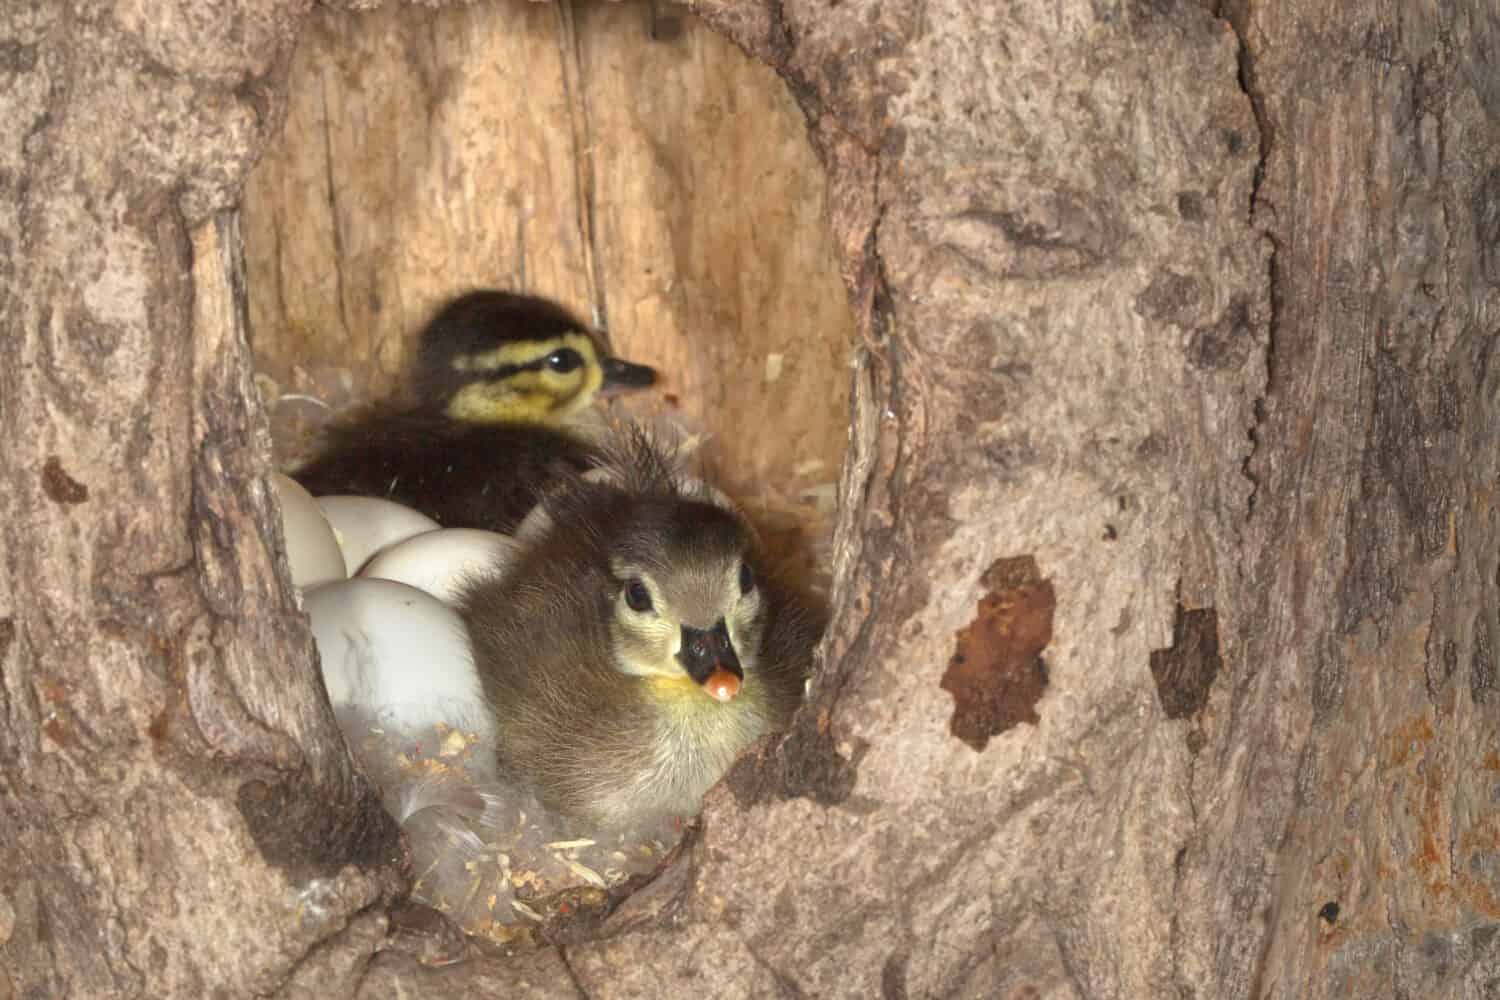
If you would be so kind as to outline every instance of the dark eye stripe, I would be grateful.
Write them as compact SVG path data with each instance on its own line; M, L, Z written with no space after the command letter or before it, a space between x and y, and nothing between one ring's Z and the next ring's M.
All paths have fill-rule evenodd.
M572 348L564 347L554 349L533 360L520 364L507 364L486 368L475 368L470 370L474 373L489 378L502 378L528 371L539 371L550 366L555 357L566 355L571 363L564 368L559 369L554 366L554 370L565 373L583 366L584 360L580 353Z

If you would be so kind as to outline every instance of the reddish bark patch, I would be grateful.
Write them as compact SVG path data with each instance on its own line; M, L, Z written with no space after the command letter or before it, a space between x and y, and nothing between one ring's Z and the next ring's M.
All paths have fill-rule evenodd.
M49 456L44 462L41 477L44 492L54 503L74 505L87 501L88 491L85 485L75 480L64 470L60 461L56 456Z
M69 748L76 746L77 742L70 730L60 721L56 717L48 720L43 724L43 730L52 741L60 747Z
M1199 712L1205 705L1222 663L1219 646L1217 615L1215 608L1187 609L1178 603L1175 615L1172 646L1167 649L1152 651L1149 658L1150 669L1156 684L1160 701L1168 719L1182 719Z
M1047 685L1047 670L1040 655L1051 640L1056 599L1051 582L1042 578L1033 556L997 560L983 575L980 583L989 591L979 600L974 621L957 633L957 648L939 685L956 701L949 730L977 751L983 751L991 738L1023 722L1035 724L1040 720L1034 708Z

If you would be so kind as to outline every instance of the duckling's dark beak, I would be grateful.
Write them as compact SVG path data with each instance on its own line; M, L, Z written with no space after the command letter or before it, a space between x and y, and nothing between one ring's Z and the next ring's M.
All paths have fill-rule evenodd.
M721 619L712 629L704 630L683 625L681 649L677 657L691 678L702 686L709 695L719 702L731 701L739 692L745 675L729 635L725 621Z
M633 389L648 387L654 384L658 378L656 370L648 366L637 364L617 358L609 357L602 362L603 379L600 391L606 394Z

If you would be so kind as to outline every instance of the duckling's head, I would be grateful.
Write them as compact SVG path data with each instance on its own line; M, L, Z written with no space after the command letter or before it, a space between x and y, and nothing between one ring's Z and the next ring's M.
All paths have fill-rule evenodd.
M747 673L755 673L767 611L752 563L751 538L738 516L711 502L678 498L637 502L610 541L609 566L615 589L610 627L616 669L660 683L662 693L696 697L702 692L722 703L737 697Z
M603 341L563 307L542 298L486 289L468 293L449 302L434 316L421 335L413 386L422 405L461 421L560 424L588 406L599 392L648 386L656 381L654 369L612 357Z

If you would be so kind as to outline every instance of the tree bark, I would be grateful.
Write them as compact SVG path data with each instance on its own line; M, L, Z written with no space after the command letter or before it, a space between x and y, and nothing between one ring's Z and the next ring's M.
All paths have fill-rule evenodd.
M1481 2L1426 8L1350 5L1333 17L1311 3L1227 4L1244 42L1243 75L1261 121L1263 158L1254 211L1278 246L1271 277L1275 315L1264 407L1248 472L1257 484L1244 542L1246 576L1237 600L1247 639L1228 724L1210 751L1214 765L1193 783L1198 801L1224 804L1198 828L1185 868L1183 902L1209 927L1251 926L1255 933L1196 944L1183 966L1236 988L1221 995L1477 997L1500 996L1500 815L1494 696L1497 558L1494 517L1497 331L1500 163L1500 8Z
M1493 996L1500 988L1496 719L1495 339L1500 291L1500 12L1486 0L1430 8L1305 3L1067 2L699 2L703 16L787 79L827 172L830 231L856 320L857 366L835 557L835 616L812 701L786 743L740 766L710 799L703 836L680 870L616 915L616 937L436 969L388 946L386 907L400 889L399 848L345 757L316 682L307 634L291 604L263 482L268 446L250 386L230 207L277 107L293 11L251 0L209 18L148 6L4 12L3 309L10 361L0 372L0 526L0 993L438 995L467 987L545 995L1266 997Z
M274 992L293 982L349 983L358 967L322 968L327 952L367 953L384 934L382 904L400 892L403 848L367 784L354 772L315 678L309 633L290 596L275 513L264 478L269 441L253 390L235 258L240 243L232 210L249 163L276 115L295 17L289 5L123 4L107 10L84 4L10 5L0 15L5 197L0 211L6 363L0 370L0 709L0 994L23 996L188 996Z

